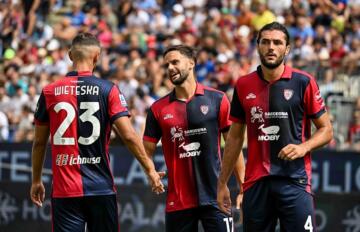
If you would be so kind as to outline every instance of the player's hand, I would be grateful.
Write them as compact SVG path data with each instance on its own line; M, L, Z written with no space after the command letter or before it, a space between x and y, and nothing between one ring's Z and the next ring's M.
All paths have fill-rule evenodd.
M240 221L239 221L242 225L243 219L242 207L243 197L243 191L241 190L237 196L236 199L236 209L240 210Z
M39 207L42 207L42 203L44 202L45 196L45 190L44 186L42 182L36 182L32 184L30 192L30 196L33 203Z
M288 144L288 145L281 149L281 150L278 155L279 158L282 159L290 161L300 158L306 155L308 151L308 149L306 149L304 145L300 144L301 145L292 144Z
M230 192L226 184L220 184L219 182L217 189L217 200L220 210L229 215L231 215L231 203Z
M243 200L243 193L241 192L240 191L236 198L236 209L241 209Z
M157 194L160 194L165 192L164 186L161 180L165 175L165 172L157 172L154 170L148 174L149 181L153 192Z

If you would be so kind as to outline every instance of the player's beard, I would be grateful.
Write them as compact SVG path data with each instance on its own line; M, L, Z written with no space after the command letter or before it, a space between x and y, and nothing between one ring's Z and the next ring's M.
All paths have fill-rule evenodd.
M265 55L261 54L259 54L261 62L261 64L265 66L266 68L270 69L274 69L278 67L284 62L285 54L283 54L279 57L273 62L267 62L266 57L265 59Z
M188 77L189 76L189 72L185 70L181 70L179 74L179 78L178 78L174 80L170 77L170 81L173 82L171 83L177 86L180 85L185 82L185 81Z

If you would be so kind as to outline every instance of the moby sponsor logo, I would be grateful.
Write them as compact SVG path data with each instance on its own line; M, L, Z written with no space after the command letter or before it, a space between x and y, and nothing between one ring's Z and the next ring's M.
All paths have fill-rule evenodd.
M200 143L199 142L195 142L188 144L182 143L179 147L186 151L182 153L180 153L180 158L184 158L191 157L199 156L201 153L200 149L199 151L200 145Z
M280 136L278 133L280 129L280 127L275 125L276 126L272 126L266 127L264 129L264 124L263 124L257 129L259 129L265 134L263 135L259 135L258 137L258 141L275 141L279 140Z

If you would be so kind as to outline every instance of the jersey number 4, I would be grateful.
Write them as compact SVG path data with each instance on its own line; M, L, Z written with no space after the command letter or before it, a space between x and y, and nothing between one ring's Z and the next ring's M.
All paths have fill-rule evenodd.
M80 109L86 109L86 111L80 115L79 119L83 122L90 122L92 125L92 134L88 137L84 137L80 136L77 143L84 145L89 145L95 142L99 138L100 134L100 123L98 119L93 114L99 110L99 102L80 102ZM67 113L67 115L56 131L53 137L53 145L75 145L75 137L63 137L66 131L74 120L76 115L74 107L70 104L66 102L60 102L55 105L54 109L57 114L61 110L65 110Z

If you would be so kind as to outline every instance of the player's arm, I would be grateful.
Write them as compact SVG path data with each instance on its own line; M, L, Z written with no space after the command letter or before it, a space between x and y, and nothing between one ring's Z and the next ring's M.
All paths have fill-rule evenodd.
M146 141L144 140L143 142L146 152L148 156L148 157L152 159L156 149L156 143L148 141Z
M154 154L156 149L156 143L149 141L143 140L143 143L147 154L149 158L153 159ZM158 173L162 179L166 174L166 172L164 171L159 171Z
M134 130L128 117L119 117L113 122L116 127L119 135L127 147L141 164L149 178L151 183L152 189L155 193L160 193L164 192L164 187L160 179L160 175L156 172L154 162L148 156L142 143L141 144L141 140Z
M310 139L298 145L294 144L290 144L286 146L279 152L278 157L285 160L292 160L303 157L308 153L315 149L320 147L330 142L333 137L333 130L328 113L326 112L318 118L312 120L316 127L316 132L312 135Z
M217 198L219 206L222 211L226 213L231 214L231 204L230 195L229 191L227 187L227 183L230 177L231 173L234 169L235 164L244 160L238 157L243 156L241 152L244 140L244 136L246 125L242 123L233 122L228 133L225 146L221 170L220 175L218 181L218 193ZM242 172L246 169L240 167L240 169L239 178L241 181ZM238 163L239 167L244 164Z
M243 192L242 184L244 183L245 173L245 165L244 158L242 150L241 150L238 158L235 164L233 173L234 173L235 176L239 187L239 194L237 195L236 202L236 206L239 210L242 204ZM225 141L227 141L226 140L228 133L229 132L223 132L223 137Z
M43 166L45 158L47 144L49 136L49 125L35 125L35 134L32 149L32 184L30 192L30 196L33 203L40 207L41 207L45 197L45 189L41 179Z

